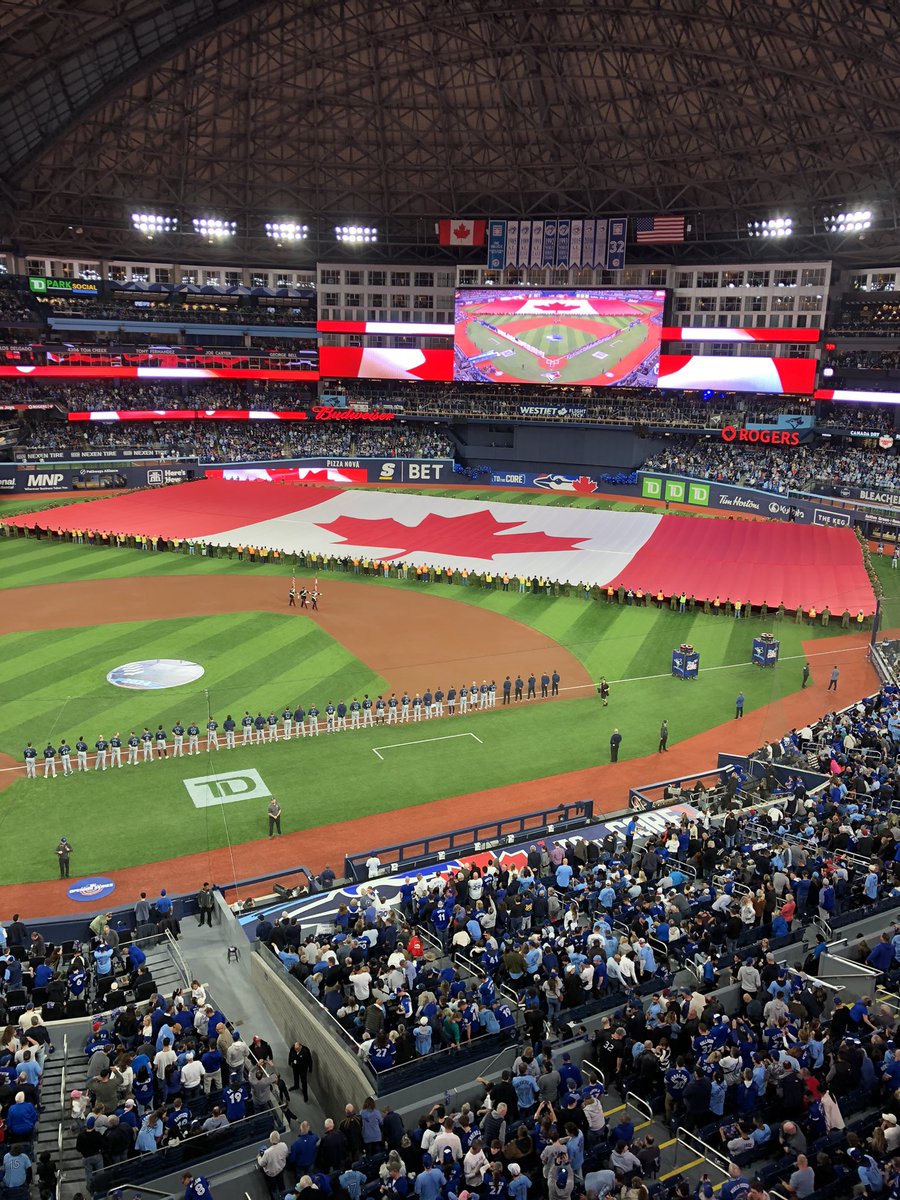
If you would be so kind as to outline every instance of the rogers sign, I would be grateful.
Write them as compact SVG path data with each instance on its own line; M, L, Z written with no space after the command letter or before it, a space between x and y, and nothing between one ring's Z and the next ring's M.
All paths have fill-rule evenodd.
M800 434L797 430L759 429L739 428L729 424L721 429L721 439L727 443L738 441L743 442L758 443L774 445L795 446L800 444Z

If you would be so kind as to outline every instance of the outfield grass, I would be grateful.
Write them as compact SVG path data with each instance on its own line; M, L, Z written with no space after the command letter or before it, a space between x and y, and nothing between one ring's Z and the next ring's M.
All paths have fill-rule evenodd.
M385 683L307 616L246 612L185 620L167 620L12 634L3 637L0 667L0 749L18 757L29 739L40 749L51 738L57 746L64 736L73 744L81 734L91 747L101 733L107 737L161 724L169 731L178 719L186 726L195 720L203 729L210 714L221 723L230 711L238 721L245 710L278 713L314 690L322 709L330 698L382 690ZM203 665L205 674L195 683L157 692L134 692L106 682L107 672L126 662L152 658L186 659Z
M39 511L54 509L98 499L109 498L95 492L87 492L78 496L70 496L61 499L50 494L39 496L28 496L6 497L0 498L0 518Z
M379 486L378 491L390 491L402 494L418 494L452 499L521 505L535 505L626 512L650 512L661 516L664 508L658 503L643 502L637 497L616 501L592 495L583 496L568 492L480 487L474 485L470 487L432 487L428 486L395 488ZM732 515L721 511L698 508L682 514L710 519L725 519ZM352 489L348 490L372 490L368 488Z
M745 692L747 712L795 692L800 681L802 640L823 639L842 630L781 623L782 665L765 673L749 665L752 636L773 624L583 601L439 585L426 589L462 603L485 607L538 629L580 658L594 680L604 675L613 683L610 707L602 709L593 692L563 692L561 699L466 718L225 752L211 758L220 770L254 765L283 803L285 832L596 765L607 760L609 731L615 724L623 732L622 760L655 751L660 721L669 719L671 745L729 719L738 690ZM221 721L226 711L280 710L287 703L349 699L355 691L380 691L383 683L302 615L244 614L7 636L0 643L0 746L19 758L24 742L84 734L91 745L100 732L202 719L207 688L213 714ZM24 839L7 865L0 864L0 883L53 877L52 846L63 832L77 848L76 871L84 874L262 836L265 801L195 809L182 782L207 770L207 757L125 767L122 772L43 781L18 780L2 797L7 829L48 829L47 837ZM285 569L230 560L0 539L0 586L9 587L129 576L286 574ZM151 695L118 690L105 682L106 671L120 663L146 657L179 657L201 662L207 673L199 684ZM688 685L670 677L671 649L687 639L702 652L700 681ZM390 750L380 762L371 747L446 735L471 729L484 743L459 738ZM337 573L336 578L362 588L415 586ZM386 821L384 843L415 833ZM97 837L98 807L102 812L102 838Z

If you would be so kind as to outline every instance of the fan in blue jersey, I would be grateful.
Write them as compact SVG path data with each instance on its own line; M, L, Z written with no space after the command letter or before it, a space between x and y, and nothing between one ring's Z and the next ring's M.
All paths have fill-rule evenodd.
M184 1200L213 1200L209 1182L204 1176L193 1176L189 1171L182 1176L182 1183L185 1189Z

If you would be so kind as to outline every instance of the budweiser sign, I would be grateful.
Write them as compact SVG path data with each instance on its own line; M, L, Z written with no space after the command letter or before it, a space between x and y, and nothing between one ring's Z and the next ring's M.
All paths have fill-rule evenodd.
M396 415L391 412L346 410L324 405L316 405L312 407L313 419L317 421L371 421L382 422L394 420Z

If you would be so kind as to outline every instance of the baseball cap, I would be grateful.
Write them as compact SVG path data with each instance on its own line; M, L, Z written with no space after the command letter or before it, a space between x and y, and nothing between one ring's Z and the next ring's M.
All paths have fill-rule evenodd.
M889 1113L881 1113L881 1120L887 1122L893 1125L898 1125L898 1119L895 1114Z
M508 1167L509 1172L513 1177L518 1176L521 1172L521 1167L516 1163L511 1163Z

